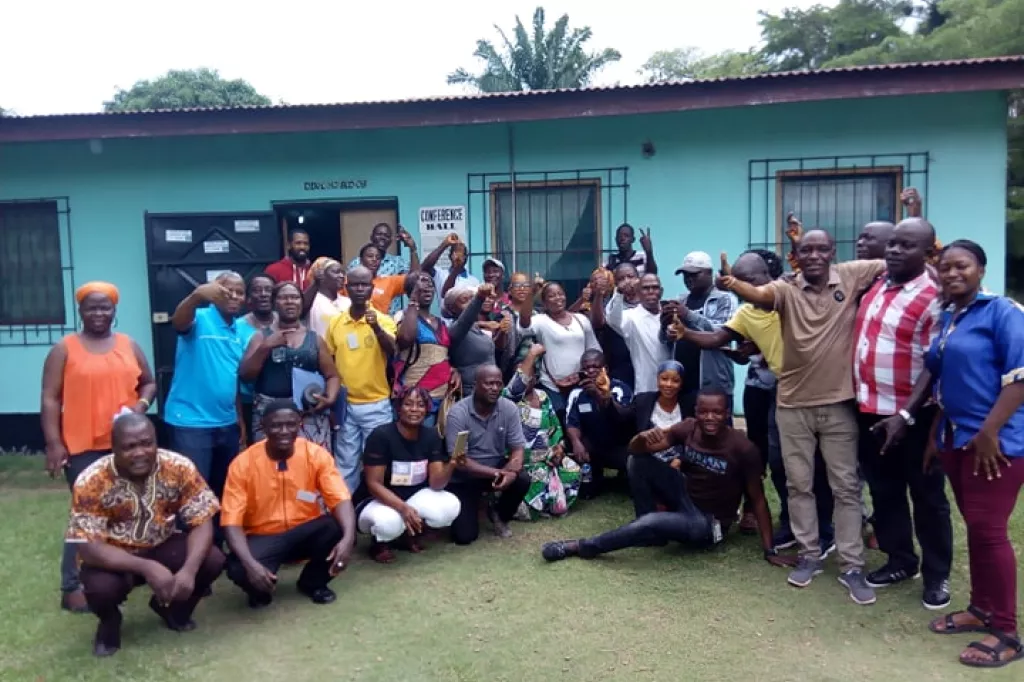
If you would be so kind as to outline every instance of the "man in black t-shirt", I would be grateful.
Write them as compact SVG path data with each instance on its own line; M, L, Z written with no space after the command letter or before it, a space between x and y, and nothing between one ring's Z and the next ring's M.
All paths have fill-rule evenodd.
M670 540L698 546L709 546L721 542L733 520L744 492L751 498L758 519L765 560L776 566L792 566L795 558L781 556L773 549L770 517L761 482L762 467L758 450L742 433L728 426L729 411L727 395L719 391L706 390L697 395L696 418L689 418L667 429L653 429L639 434L630 443L631 455L627 466L637 518L633 522L589 539L550 542L543 546L542 556L550 562L573 556L589 558L628 547L665 545ZM677 447L680 456L667 462L649 454ZM657 511L658 505L665 507L668 511Z

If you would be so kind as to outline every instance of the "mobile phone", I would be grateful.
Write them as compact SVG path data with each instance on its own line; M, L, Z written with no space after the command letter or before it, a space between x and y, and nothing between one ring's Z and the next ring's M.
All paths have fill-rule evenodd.
M466 454L468 447L468 443L469 431L461 431L457 433L455 442L452 453L452 459L460 459Z
M587 375L585 371L581 369L578 373L578 380L581 382L587 379Z

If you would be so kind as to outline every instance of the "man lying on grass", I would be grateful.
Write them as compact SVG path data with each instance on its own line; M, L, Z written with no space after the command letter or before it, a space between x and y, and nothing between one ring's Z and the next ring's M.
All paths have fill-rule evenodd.
M760 531L765 560L775 566L784 567L795 565L795 557L782 556L773 548L770 516L761 481L762 466L757 449L742 433L728 426L729 409L726 394L713 390L704 390L697 398L695 419L689 418L667 429L652 429L639 434L629 443L628 473L637 519L623 526L588 539L549 542L542 549L542 556L551 563L573 555L587 559L628 547L665 545L672 540L696 547L709 547L722 541L745 493L753 503ZM669 452L664 460L652 454ZM657 511L659 504L667 511Z

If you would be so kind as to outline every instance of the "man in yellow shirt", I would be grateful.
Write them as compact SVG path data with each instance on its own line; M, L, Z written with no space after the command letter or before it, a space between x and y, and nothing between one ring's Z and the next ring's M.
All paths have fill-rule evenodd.
M672 326L669 331L670 336L683 337L702 348L718 349L729 345L734 341L748 340L754 343L772 373L777 377L781 375L784 347L779 313L770 307L743 303L723 327L713 332L696 332L682 326ZM779 526L773 537L774 549L786 549L796 545L796 540L790 527L788 503L788 483L782 459L781 445L775 416L776 408L775 387L769 401L770 408L767 416L768 442L767 460L772 480L780 501ZM825 559L835 548L832 519L833 501L824 465L819 452L816 457L814 488L821 539L821 556ZM772 279L765 260L755 252L746 252L738 258L728 273L737 279L755 286L767 285Z
M367 437L376 427L393 421L390 392L386 371L388 362L395 352L396 325L392 318L374 308L369 302L373 292L373 276L367 268L360 266L349 271L347 281L347 291L352 304L349 310L340 313L331 320L325 339L326 346L334 359L341 382L347 389L347 414L335 443L335 461L350 491L357 491L361 476L361 456Z

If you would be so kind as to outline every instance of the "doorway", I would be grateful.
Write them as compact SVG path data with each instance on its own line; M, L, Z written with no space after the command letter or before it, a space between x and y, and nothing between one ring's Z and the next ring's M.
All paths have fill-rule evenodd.
M380 223L387 223L395 232L397 225L398 206L396 198L368 201L296 202L275 202L273 206L280 226L284 253L287 248L288 235L291 230L302 229L308 233L310 240L310 260L325 256L340 260L344 266L358 256L359 250L368 243L373 227ZM393 241L389 253L397 253L397 243Z

